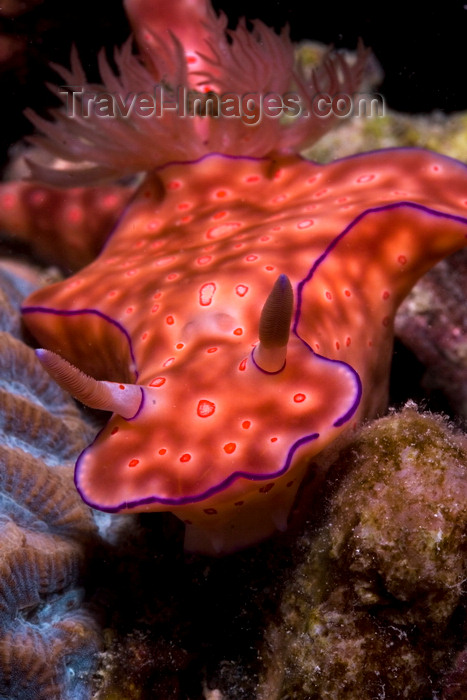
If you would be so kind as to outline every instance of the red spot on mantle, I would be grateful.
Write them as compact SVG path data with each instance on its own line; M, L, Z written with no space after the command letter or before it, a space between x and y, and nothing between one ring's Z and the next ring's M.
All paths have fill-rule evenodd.
M241 284L239 285L237 285L235 289L237 295L241 297L245 296L248 291L248 286Z
M236 449L236 444L232 442L225 444L223 448L226 453L228 454L232 454Z
M206 306L211 305L214 294L216 290L216 286L214 282L210 282L202 285L199 291L199 302L201 306Z
M208 264L212 259L212 256L208 255L204 256L202 256L197 259L197 263L200 265Z
M230 222L228 223L220 224L209 229L206 234L206 238L211 239L217 239L223 236L230 235L233 231L237 229L241 226L241 222Z
M301 230L301 229L305 229L310 227L313 226L314 222L312 219L308 219L302 221L297 224L297 228Z
M197 408L197 412L198 416L203 417L208 417L214 414L216 407L213 402L206 399L203 399L199 401Z

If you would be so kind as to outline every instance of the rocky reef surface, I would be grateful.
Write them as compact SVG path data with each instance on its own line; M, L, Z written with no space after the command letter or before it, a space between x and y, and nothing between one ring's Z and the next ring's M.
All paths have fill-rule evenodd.
M422 278L402 304L396 317L395 332L404 345L412 350L424 368L421 384L427 395L438 401L441 408L467 419L467 325L466 302L467 278L467 251L463 250L440 263Z
M438 417L418 413L413 406L376 421L363 428L355 440L337 457L326 490L323 523L318 529L309 528L299 542L303 560L294 570L282 594L280 622L272 625L267 636L269 652L264 683L257 698L306 700L357 698L448 698L452 682L444 679L465 636L465 606L467 506L467 438Z

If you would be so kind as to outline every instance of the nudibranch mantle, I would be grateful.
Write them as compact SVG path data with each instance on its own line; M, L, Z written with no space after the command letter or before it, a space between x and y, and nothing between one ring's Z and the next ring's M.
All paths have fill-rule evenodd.
M47 236L50 249L75 248L61 257L79 271L69 279L33 293L23 305L24 320L43 347L37 355L54 378L85 404L113 412L108 424L78 459L74 480L85 502L108 512L171 511L186 524L186 549L209 554L227 553L262 540L286 524L297 490L312 461L319 475L317 455L343 432L385 409L395 310L419 276L443 257L467 244L467 168L455 161L418 149L380 151L319 166L296 155L339 121L337 116L326 118L312 110L318 95L354 94L361 84L369 54L361 45L353 63L339 55L329 56L309 75L298 59L285 31L278 35L258 20L229 31L225 15L216 15L206 0L124 0L141 54L136 56L129 41L114 56L115 73L102 53L98 60L103 86L89 84L75 52L69 70L57 69L65 82L95 96L98 109L84 115L79 89L76 114L55 110L53 122L29 114L43 136L35 137L35 143L62 161L59 169L30 161L32 175L42 181L40 189L11 182L1 195L14 220L25 207L29 235ZM136 110L125 116L109 112L117 95L121 106L142 95L148 105L156 85L165 89L169 101L178 99L178 88L205 94L253 97L250 114L225 114L200 107L182 115L170 109L149 119ZM76 187L74 196L84 202L94 185L88 217L97 221L75 242L76 208L67 219L43 208L61 197L52 185ZM274 118L261 113L265 99L279 100L292 89L302 108L296 118ZM104 191L102 183L138 173L147 173L130 201L117 190ZM128 202L96 260L106 231L93 238L96 223L115 220L115 199ZM65 214L74 202L70 191L61 200ZM103 215L102 205L111 203L112 216ZM59 93L67 106L70 96L63 88Z
M106 511L172 511L185 522L187 548L208 553L228 552L266 537L277 528L283 529L298 487L313 456L364 417L375 415L385 408L395 309L419 276L442 257L467 244L467 168L456 161L414 148L366 154L320 166L297 157L253 158L213 154L192 162L167 164L148 175L97 259L71 278L32 294L22 310L27 324L42 345L99 380L139 386L142 397L133 416L115 415L77 461L76 484L85 502ZM276 372L264 372L254 361L261 307L279 275L286 273L295 292L295 309L285 365Z

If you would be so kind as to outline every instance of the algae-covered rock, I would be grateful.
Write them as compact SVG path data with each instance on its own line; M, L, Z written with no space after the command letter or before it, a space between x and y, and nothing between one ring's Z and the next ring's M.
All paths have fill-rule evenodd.
M418 412L411 406L399 413L383 418L362 429L354 442L342 452L333 468L336 486L329 498L326 523L317 534L305 535L300 544L304 557L286 588L282 604L282 622L274 625L267 636L270 657L259 698L290 700L385 698L431 699L442 674L450 667L457 649L462 646L462 584L466 577L467 483L467 438L449 427L443 419Z
M293 670L300 668L302 673L292 672L286 682L288 694L280 697L304 700L318 699L355 700L359 698L421 698L429 690L429 682L422 660L413 647L408 634L392 626L380 625L377 619L358 609L348 606L341 600L342 608L332 600L315 607L308 621L308 629L291 642L289 651L293 662Z
M451 433L440 419L418 414L411 409L378 421L362 432L361 436L352 447L352 471L342 484L332 504L330 532L331 545L330 556L348 569L349 583L357 603L366 606L385 605L384 616L394 621L412 622L422 626L446 624L459 599L459 585L465 577L466 568L467 488L466 440ZM401 616L399 602L411 605Z

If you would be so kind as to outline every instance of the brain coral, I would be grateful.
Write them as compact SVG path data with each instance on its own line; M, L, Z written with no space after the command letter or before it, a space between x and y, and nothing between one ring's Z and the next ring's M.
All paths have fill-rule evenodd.
M33 350L22 341L18 309L21 298L35 287L32 273L3 263L0 267L0 439L0 698L20 700L85 700L90 696L88 676L93 667L99 643L96 623L82 605L83 592L78 586L87 544L95 534L91 514L74 491L72 480L72 463L90 432L72 401L50 381L36 359Z

